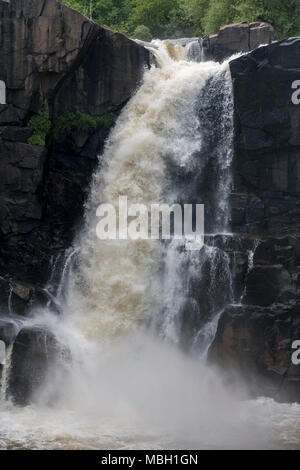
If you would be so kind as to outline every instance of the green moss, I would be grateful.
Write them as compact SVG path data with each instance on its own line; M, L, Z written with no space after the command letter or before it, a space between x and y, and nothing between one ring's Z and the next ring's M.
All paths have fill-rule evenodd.
M52 132L54 140L57 141L62 135L70 133L73 128L85 131L95 130L101 126L108 130L110 128L114 121L112 113L106 113L100 116L92 116L87 114L81 113L74 113L64 110L56 119L53 128L53 132Z
M51 122L48 113L45 111L41 110L31 118L27 125L27 127L33 130L33 135L28 139L28 143L32 145L36 145L44 147L45 145L46 138L50 131L51 127Z

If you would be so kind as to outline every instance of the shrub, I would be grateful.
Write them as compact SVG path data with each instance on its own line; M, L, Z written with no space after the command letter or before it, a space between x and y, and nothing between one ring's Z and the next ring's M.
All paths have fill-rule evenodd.
M32 136L28 139L28 143L32 145L36 145L44 147L45 145L46 138L50 131L51 127L51 122L48 113L45 111L41 110L31 118L27 125L27 127L33 130Z
M148 42L151 42L152 38L152 35L149 28L147 26L143 25L138 25L140 26L137 26L133 34L133 38Z
M53 137L56 142L62 135L70 133L73 128L89 131L90 130L95 130L101 126L108 130L113 123L113 115L110 113L106 113L100 116L92 116L87 114L81 113L74 113L64 110L56 119L53 129Z

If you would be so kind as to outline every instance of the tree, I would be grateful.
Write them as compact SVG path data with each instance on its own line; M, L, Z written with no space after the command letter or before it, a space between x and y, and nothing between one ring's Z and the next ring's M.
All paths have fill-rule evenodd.
M133 34L133 38L143 40L141 41L151 42L152 38L152 36L150 30L147 26L143 25L138 25Z
M149 32L151 36L163 39L184 36L200 36L217 32L222 25L243 21L263 21L271 23L275 28L281 38L300 35L300 0L92 0L92 14L93 20L116 31L120 31L131 37L135 36L136 32L144 37L150 37ZM61 0L62 2L88 16L91 0Z
M181 31L184 27L183 14L181 10L181 6L179 0L135 0L135 5L132 11L129 21L131 25L135 28L139 25L144 25L148 27L154 37L162 38L171 37L175 35L176 30Z
M203 26L205 34L211 34L217 32L221 26L228 24L233 23L235 19L236 9L235 0L210 0L208 8L203 19Z

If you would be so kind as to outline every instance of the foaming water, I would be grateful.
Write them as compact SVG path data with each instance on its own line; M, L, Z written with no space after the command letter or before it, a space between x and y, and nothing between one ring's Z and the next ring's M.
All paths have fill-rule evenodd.
M230 81L229 63L220 64L212 62L198 63L182 60L183 50L182 46L156 41L152 50L160 67L154 67L145 73L144 82L122 113L108 140L99 168L94 177L87 208L85 229L80 239L79 269L73 277L68 295L67 309L84 333L92 338L112 337L139 327L159 310L157 293L153 289L153 281L161 268L162 248L161 243L151 240L135 240L99 241L96 237L96 208L101 203L113 204L118 215L119 196L127 196L129 205L133 203L153 204L161 202L170 183L166 169L167 162L173 161L177 166L187 168L195 164L194 155L202 149L202 134L199 130L198 100L202 90L211 78L225 74Z
M178 350L147 335L135 334L125 338L106 351L95 344L85 351L86 355L73 366L73 372L60 383L62 393L52 406L46 404L45 395L40 395L40 402L24 408L18 408L8 403L1 406L0 448L27 449L231 449L299 448L300 419L300 406L279 404L270 399L263 398L250 402L241 390L228 390L214 370L185 355Z
M4 403L6 401L7 395L8 380L10 367L11 365L11 359L13 347L13 344L10 344L7 349L6 354L6 358L5 363L2 367L2 373L0 387L0 403Z

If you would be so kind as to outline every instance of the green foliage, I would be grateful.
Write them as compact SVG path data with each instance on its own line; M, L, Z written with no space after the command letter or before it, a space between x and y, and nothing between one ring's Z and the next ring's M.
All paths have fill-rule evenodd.
M91 131L96 129L101 126L108 130L113 123L113 115L110 113L106 113L100 116L92 116L87 114L81 113L73 113L69 111L65 110L56 118L52 132L53 138L56 142L62 135L70 133L72 129L76 129L86 131Z
M147 26L143 25L138 25L140 26L137 26L133 34L133 38L148 42L151 42L152 38L152 35L149 28Z
M275 28L280 38L289 37L295 35L300 35L300 4L299 0L281 1L283 0L210 0L208 7L203 20L204 29L206 34L216 32L223 24L234 23L244 21L250 22L255 21L261 21L271 23Z
M28 140L28 144L41 146L44 147L46 142L46 137L49 136L51 130L51 135L56 142L62 135L70 133L72 129L76 129L84 131L92 131L101 126L108 130L109 130L114 121L113 113L106 113L100 116L93 116L82 113L75 113L65 110L61 112L55 121L53 127L48 114L46 111L40 110L37 114L33 116L27 124L27 127L33 130L33 134Z
M187 36L199 36L217 32L220 26L230 23L242 21L263 21L270 22L276 29L280 38L291 36L300 35L300 0L61 0L62 2L88 16L92 15L93 20L114 30L122 32L131 37L137 37L137 32L142 40L149 40L150 36L159 38Z
M75 126L76 116L75 114L70 112L66 110L64 110L55 120L52 132L52 135L55 141L57 141L61 135L70 133L73 127Z
M46 138L50 131L51 127L51 122L48 113L45 111L41 110L31 118L27 125L27 127L33 130L33 135L28 139L28 143L32 145L36 145L44 147L45 145Z
M208 8L205 14L203 21L204 30L205 34L210 34L218 31L221 26L227 24L234 22L235 14L235 8L233 0L211 0Z

